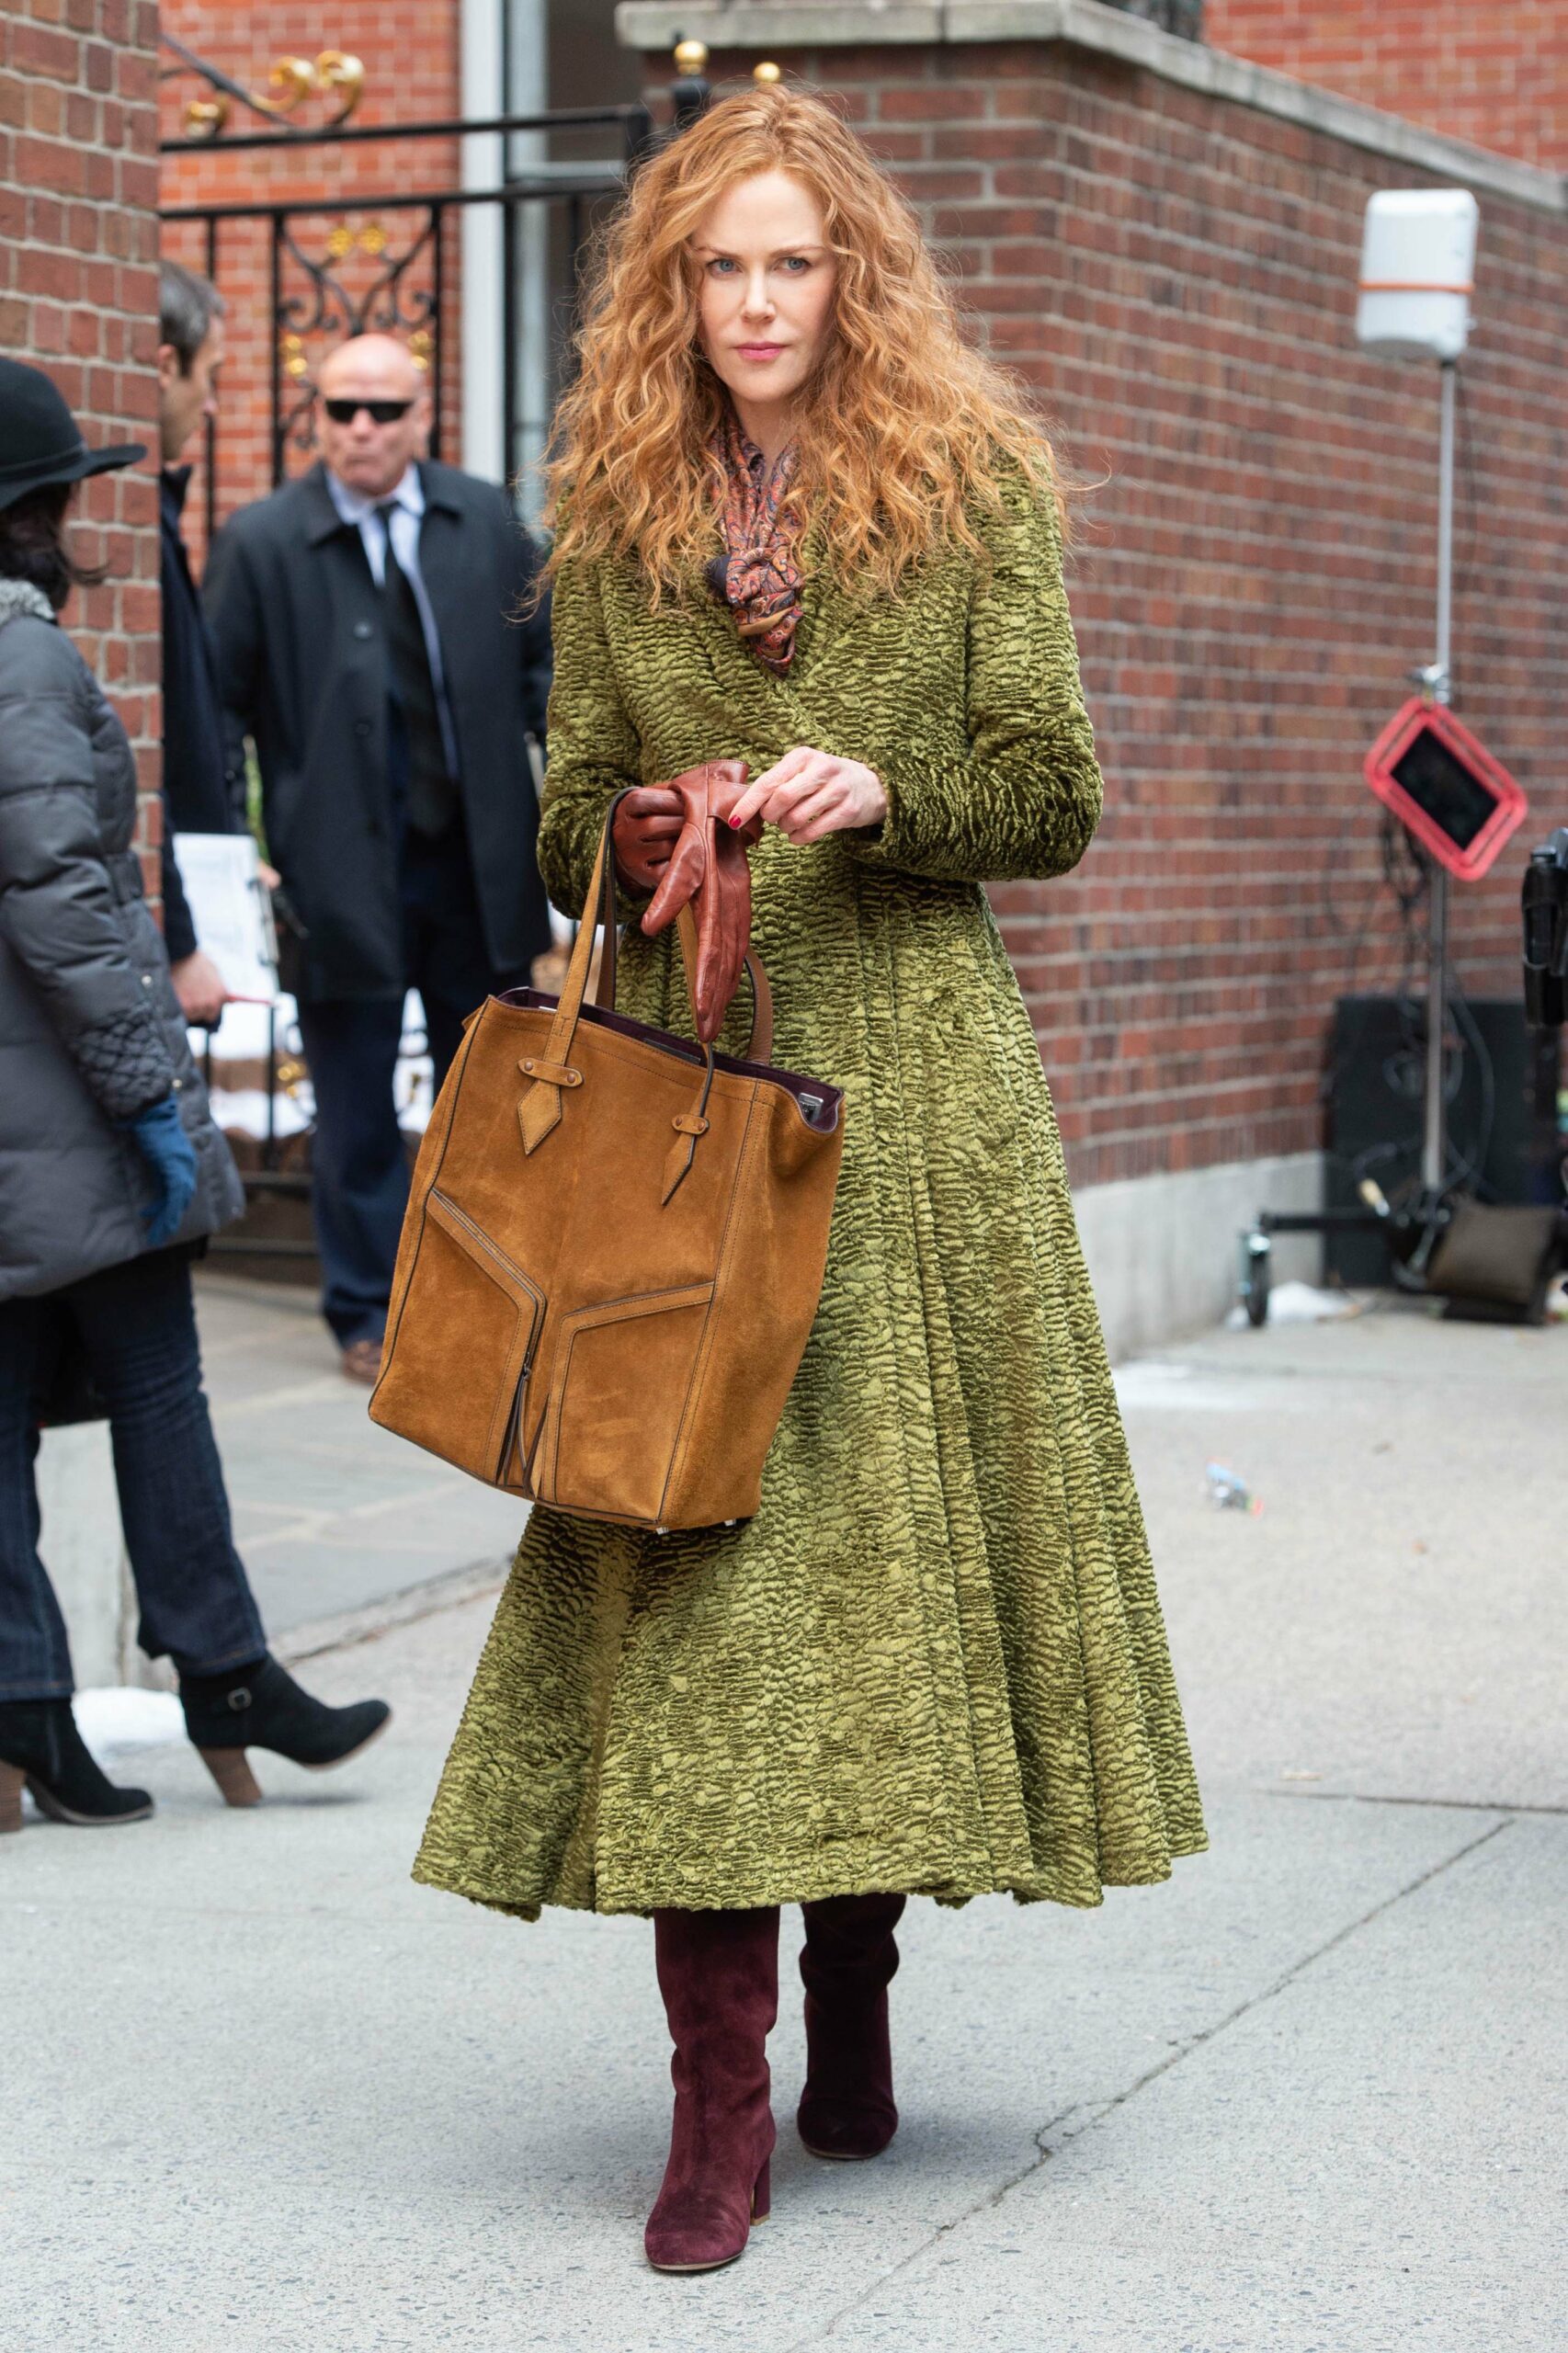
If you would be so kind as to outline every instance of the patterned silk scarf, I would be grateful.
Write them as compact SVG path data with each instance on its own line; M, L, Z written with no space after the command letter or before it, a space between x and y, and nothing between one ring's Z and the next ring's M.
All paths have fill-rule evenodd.
M795 445L787 446L768 471L761 452L744 432L733 410L727 409L710 447L724 475L723 529L727 553L712 565L714 584L735 613L738 631L767 667L780 676L789 669L801 613L801 574L794 557L800 525L788 502L798 462Z

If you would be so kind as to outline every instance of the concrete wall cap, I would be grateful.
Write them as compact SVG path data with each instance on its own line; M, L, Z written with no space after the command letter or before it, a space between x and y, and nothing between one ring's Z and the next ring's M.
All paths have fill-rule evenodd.
M1099 0L622 0L616 12L617 33L623 45L643 51L669 51L677 38L700 39L715 51L1031 41L1080 48L1144 68L1165 80L1318 131L1381 156L1560 217L1568 212L1568 187L1562 175L1483 150L1209 46L1176 37Z

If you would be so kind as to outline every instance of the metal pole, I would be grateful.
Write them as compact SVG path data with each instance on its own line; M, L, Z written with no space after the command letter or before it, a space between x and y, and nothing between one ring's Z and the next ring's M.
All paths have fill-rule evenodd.
M1447 870L1434 860L1430 869L1428 964L1422 1179L1425 1192L1431 1197L1442 1191L1447 1171L1447 1131L1445 1088L1445 1045L1448 1022L1448 942L1450 878ZM1450 669L1455 434L1457 372L1450 359L1440 366L1440 424L1436 660L1432 689L1435 701L1447 707L1451 699Z
M507 450L507 484L515 487L522 520L537 520L540 489L533 470L548 438L551 401L550 208L541 201L510 206L514 283L511 292L512 365L514 443ZM505 104L511 114L542 116L549 87L547 0L506 0ZM505 141L505 179L513 183L550 159L551 141L547 131L514 132Z
M503 206L470 203L460 212L460 301L457 307L461 352L460 438L454 460L466 471L502 484L507 480L503 359L497 345L505 306L503 270ZM470 116L482 119L504 85L505 26L501 0L460 0L461 95ZM504 144L499 135L470 133L462 141L462 183L465 189L494 190L505 180Z
M518 360L517 327L517 221L518 200L504 195L500 205L502 233L502 339L500 453L499 472L502 483L509 487L517 469Z
M1435 699L1445 706L1451 700L1451 615L1457 365L1450 359L1440 365L1440 435L1436 657L1438 675L1435 686Z

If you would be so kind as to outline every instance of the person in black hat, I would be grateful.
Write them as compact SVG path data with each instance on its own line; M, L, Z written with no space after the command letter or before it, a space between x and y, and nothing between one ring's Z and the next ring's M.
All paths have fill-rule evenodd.
M140 1603L142 1648L175 1661L187 1730L230 1803L254 1800L245 1747L267 1747L312 1767L341 1761L379 1733L390 1711L379 1699L334 1710L311 1698L272 1657L231 1532L228 1503L202 1387L189 1273L191 1249L241 1211L241 1187L194 1063L133 842L138 781L127 733L56 618L83 574L64 536L74 484L145 455L140 444L89 450L58 390L39 369L0 358L0 1832L19 1828L24 1787L53 1819L83 1825L140 1819L153 1810L145 1791L113 1787L88 1754L74 1725L67 1631L38 1550L40 1518L33 1469L40 1421L108 1410L124 1536Z
M0 507L7 506L29 493L57 485L74 485L85 478L132 464L146 455L145 444L115 444L95 451L87 448L66 404L51 380L40 369L17 361L0 361Z

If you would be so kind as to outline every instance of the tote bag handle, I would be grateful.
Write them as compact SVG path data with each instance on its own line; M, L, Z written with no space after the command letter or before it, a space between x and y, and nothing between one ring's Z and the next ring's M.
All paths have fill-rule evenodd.
M596 934L602 923L607 933L596 1000L602 1010L614 1010L616 984L617 899L611 837L615 813L623 794L617 793L608 803L580 926L543 1054L520 1062L519 1073L530 1082L518 1105L517 1117L525 1154L531 1154L561 1121L562 1091L582 1085L584 1074L571 1064L572 1049L586 988ZM706 1108L714 1070L714 1049L705 1047L702 1084L695 1105L672 1121L676 1132L665 1165L662 1199L666 1203L689 1168L699 1138L707 1131ZM754 986L754 1024L744 1059L767 1063L772 1052L773 1009L770 987L760 961L748 948L744 961ZM697 957L697 928L688 905L677 917L677 929L689 998L693 991Z

